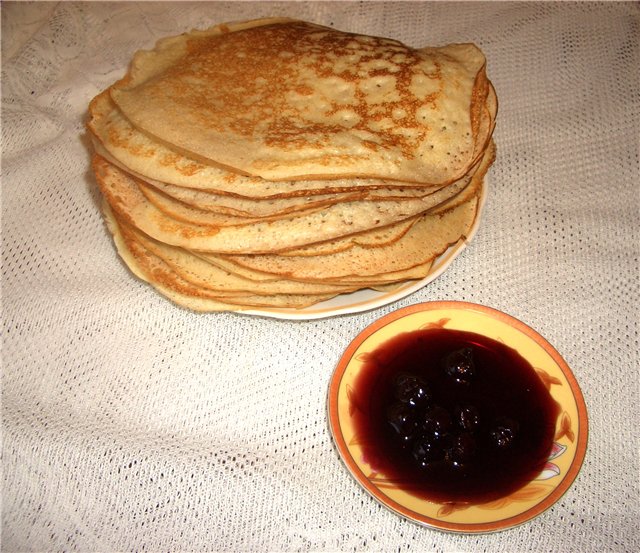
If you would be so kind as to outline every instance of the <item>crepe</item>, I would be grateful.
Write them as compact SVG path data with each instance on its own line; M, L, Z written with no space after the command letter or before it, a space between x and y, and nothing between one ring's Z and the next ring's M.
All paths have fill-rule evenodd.
M378 274L402 271L432 261L454 243L466 236L473 224L477 211L477 197L443 214L424 215L407 233L398 240L389 245L376 247L355 246L345 251L315 256L241 255L227 256L225 259L254 270L275 274L281 277L312 282L323 281L334 282L346 277L358 277L359 283Z
M308 214L270 221L239 223L233 226L206 225L183 221L170 217L147 200L134 178L96 155L93 162L94 171L101 190L116 213L151 236L167 243L203 251L214 251L226 253L263 253L301 246L383 226L412 217L447 200L465 188L468 184L463 181L439 190L426 197L400 202L349 202Z
M460 178L474 162L479 116L488 91L484 75L485 59L480 50L472 44L456 44L438 48L413 49L393 40L346 33L301 21L267 20L248 27L228 25L201 32L191 32L158 43L153 51L135 55L129 75L111 88L111 97L133 125L181 150L247 174L274 180L335 176L365 176L413 182L446 183Z
M401 271L433 260L451 245L465 237L474 224L485 173L493 159L494 149L492 146L487 152L485 161L472 180L472 184L456 197L431 210L424 213L397 239L384 243L353 242L351 247L332 251L328 249L313 256L291 254L245 255L226 255L225 259L250 269L295 279L313 281L323 281L379 274L383 272ZM201 254L206 258L211 259L211 255Z
M229 294L244 295L252 294L257 295L291 294L310 295L333 295L352 291L357 288L352 285L344 285L328 283L311 283L280 278L264 280L255 280L255 271L251 271L252 278L248 278L221 268L219 264L211 263L187 250L162 243L147 236L136 229L118 221L119 232L124 236L136 241L149 252L164 261L174 272L187 281L204 288Z
M95 150L111 162L152 183L162 182L190 189L199 189L223 195L255 199L262 198L277 199L332 193L351 193L366 190L388 189L390 194L412 189L418 194L422 194L425 187L438 187L438 185L419 184L383 179L352 178L340 179L272 181L226 169L211 162L178 150L156 138L140 131L124 116L111 100L109 88L93 99L89 107L89 120L86 126L91 133Z
M114 238L116 246L121 257L136 276L149 283L158 291L178 304L189 309L203 311L231 311L259 307L292 307L301 308L329 298L328 294L324 296L282 294L263 296L228 294L221 292L214 292L193 284L179 276L161 259L153 254L137 241L122 233L121 229L107 204L104 208L104 214Z

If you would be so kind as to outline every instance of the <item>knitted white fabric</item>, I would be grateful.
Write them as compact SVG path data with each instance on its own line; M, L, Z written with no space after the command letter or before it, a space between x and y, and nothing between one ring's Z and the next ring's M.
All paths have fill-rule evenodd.
M256 2L194 3L18 3L2 2L2 403L3 431L2 547L4 551L501 551L639 551L639 412L638 322L640 211L639 135L640 101L640 10L637 3ZM121 76L136 49L152 47L158 38L222 22L272 15L299 17L344 30L389 36L416 46L472 41L482 47L501 103L495 137L499 149L482 224L473 242L437 281L397 303L368 312L312 321L284 321L233 314L197 314L178 308L133 277L118 258L99 211L99 194L89 169L89 147L84 125L89 99ZM562 353L581 384L591 419L587 456L575 484L549 511L521 527L490 535L454 535L423 528L384 509L355 483L339 459L328 430L325 405L328 381L343 350L365 325L400 306L443 299L477 302L505 311L537 329Z

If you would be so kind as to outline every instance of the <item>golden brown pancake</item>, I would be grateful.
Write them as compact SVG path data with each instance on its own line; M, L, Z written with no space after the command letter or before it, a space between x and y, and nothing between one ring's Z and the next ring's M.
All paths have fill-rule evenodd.
M402 271L432 261L454 243L466 236L473 224L477 210L477 197L472 199L442 214L426 214L405 234L398 240L389 245L376 247L355 246L345 251L323 255L312 256L248 255L228 255L225 259L254 270L275 274L283 278L307 281L322 281L343 282L343 277L360 277L358 281L383 273Z
M397 202L386 202L382 203L361 201L344 203L306 215L295 216L291 218L233 226L218 226L189 223L170 217L149 202L136 183L136 179L96 155L93 164L95 174L101 190L114 211L126 221L158 240L171 244L197 250L227 253L263 253L301 246L367 230L407 219L434 207L449 199L465 188L466 183L462 181L439 190L426 197Z
M113 234L120 256L135 274L152 285L160 292L182 306L193 309L200 305L199 310L217 311L224 310L234 310L261 307L290 307L301 308L329 298L336 294L319 296L315 295L276 294L260 296L252 295L241 295L210 290L196 285L184 279L177 274L161 259L145 248L142 244L131 237L122 233L116 219L109 215L108 206L105 210L106 216L109 220L109 227Z
M159 242L145 235L136 229L119 221L118 226L122 235L136 241L149 252L161 259L177 274L182 278L198 286L230 295L234 294L238 296L255 295L296 294L305 295L338 294L352 291L357 287L328 283L322 283L318 284L282 279L258 280L241 276L223 269L218 265L211 263L187 250Z
M324 194L354 193L364 191L375 192L375 197L386 195L412 196L424 194L426 189L442 186L426 183L410 183L385 179L347 178L333 178L329 180L271 181L230 171L204 160L179 152L171 144L165 144L134 127L122 114L111 100L108 89L94 98L89 107L90 118L87 125L93 139L94 148L105 159L152 184L158 182L170 184L190 189L203 190L229 196L258 199L263 198L275 199ZM486 117L491 116L488 108Z
M110 89L112 98L126 118L138 128L181 150L241 173L276 180L346 176L393 179L409 182L446 183L461 178L473 163L478 139L480 115L488 93L484 55L472 44L456 44L438 48L415 49L389 39L351 34L299 21L266 21L249 28L229 26L185 34L159 42L153 51L135 55L129 75Z

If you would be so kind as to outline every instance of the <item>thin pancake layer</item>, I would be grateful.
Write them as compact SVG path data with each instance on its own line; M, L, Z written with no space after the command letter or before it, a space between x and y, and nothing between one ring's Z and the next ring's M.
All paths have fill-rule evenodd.
M347 250L356 245L367 247L376 247L389 245L399 239L421 219L419 215L388 226L305 246L278 251L279 256L308 256L325 255ZM441 214L451 210L476 197L480 196L486 173L494 160L496 151L495 144L491 141L478 168L471 178L471 183L453 197L429 210L429 214Z
M274 294L265 296L259 295L238 295L234 293L228 294L218 291L213 291L196 285L182 278L176 273L161 259L152 253L130 235L123 234L115 218L110 213L107 205L105 213L120 256L135 274L153 286L161 293L185 307L192 309L201 306L200 310L211 311L233 310L246 309L258 307L287 307L300 308L320 302L336 295L316 295Z
M268 214L262 216L242 215L201 209L185 203L170 196L140 179L134 179L137 185L148 201L161 211L169 216L178 220L196 224L220 227L239 226L254 223L310 214L335 204L335 202L329 204L311 205L304 209Z
M356 288L352 285L347 286L338 284L326 283L317 284L283 279L257 280L224 270L217 265L206 261L187 250L159 242L147 236L130 226L118 221L118 225L122 234L136 241L147 250L162 260L183 279L203 288L228 294L245 295L267 295L282 294L319 295L335 294L349 292Z
M477 147L481 107L486 101L488 85L484 76L485 58L472 44L458 44L437 48L412 49L394 40L346 33L299 21L267 21L250 28L217 27L207 31L188 33L159 42L154 51L136 54L129 75L111 89L111 96L129 122L181 150L244 173L274 180L335 176L352 176L395 179L410 182L448 183L461 177L473 163Z
M312 281L340 281L344 277L359 277L359 280L379 274L405 270L431 261L468 233L474 222L477 210L477 198L474 198L442 214L426 214L404 235L398 240L389 245L377 247L354 246L348 250L326 255L313 256L243 255L226 256L226 259L253 270L275 274L283 278Z
M382 205L376 202L350 202L333 206L308 215L238 226L226 227L198 225L171 218L151 204L140 190L134 178L96 155L93 162L94 171L101 190L114 211L126 221L151 236L166 243L197 250L227 253L257 253L270 252L297 247L385 226L392 223L404 220L439 205L464 189L467 184L462 181L437 191L427 197L400 202L386 202Z
M296 180L272 181L227 170L208 161L178 150L174 146L142 132L130 123L111 100L109 90L105 90L93 99L89 107L90 118L87 125L92 137L96 151L111 162L141 176L152 184L156 181L193 189L246 198L287 198L323 194L352 193L364 190L389 190L388 194L419 195L426 188L437 188L442 185L422 183L413 187L416 191L406 182L383 179L351 178L333 178L329 180Z

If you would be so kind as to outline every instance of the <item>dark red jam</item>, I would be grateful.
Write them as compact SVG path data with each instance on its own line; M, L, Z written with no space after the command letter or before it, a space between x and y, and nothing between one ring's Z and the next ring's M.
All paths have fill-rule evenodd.
M355 429L366 460L379 475L415 496L438 502L484 503L510 494L530 482L542 471L551 451L559 408L533 367L515 350L500 342L475 333L435 328L404 333L381 345L369 355L354 384L352 399L358 407L353 413Z

